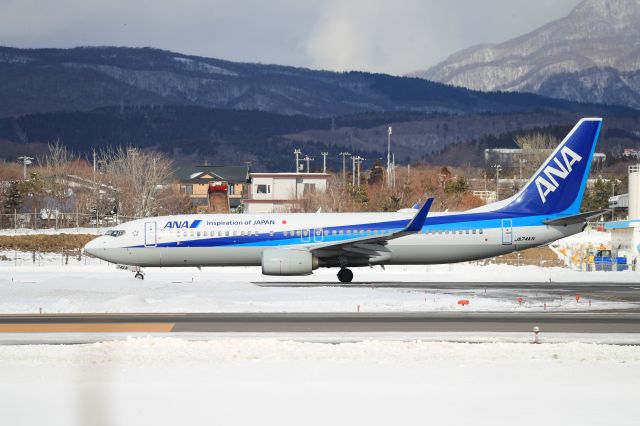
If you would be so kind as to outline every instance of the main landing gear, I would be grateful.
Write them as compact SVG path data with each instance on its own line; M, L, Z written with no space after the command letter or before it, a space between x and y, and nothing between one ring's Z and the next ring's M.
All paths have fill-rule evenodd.
M352 281L353 279L353 273L350 269L346 268L341 268L337 275L338 278L340 282L347 283Z

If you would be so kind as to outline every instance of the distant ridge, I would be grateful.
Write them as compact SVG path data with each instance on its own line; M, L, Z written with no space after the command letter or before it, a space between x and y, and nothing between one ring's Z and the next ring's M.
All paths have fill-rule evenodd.
M68 49L20 49L0 46L0 117L60 111L87 111L103 107L122 107L146 105L181 105L240 110L256 110L289 115L302 114L314 117L323 117L368 112L414 111L424 113L442 113L451 114L521 112L550 107L565 110L579 110L576 105L529 95L492 93L488 94L419 79L361 72L341 73L273 65L239 63L148 48L104 47L83 47Z

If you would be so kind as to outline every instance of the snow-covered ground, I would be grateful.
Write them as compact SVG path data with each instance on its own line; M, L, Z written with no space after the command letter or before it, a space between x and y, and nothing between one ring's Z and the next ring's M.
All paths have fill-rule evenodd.
M53 254L37 257L34 263L31 253L1 252L8 260L0 261L0 313L69 312L354 312L359 309L366 312L403 311L531 311L546 309L550 311L589 310L634 307L623 302L592 299L589 306L588 285L592 282L638 282L639 275L632 272L581 272L564 269L527 266L456 264L452 265L355 269L355 281L369 283L426 283L425 288L399 288L335 287L335 270L322 269L307 277L265 277L258 267L236 268L180 268L146 269L145 281L133 279L133 273L116 269L114 265L91 258L75 259ZM563 295L524 291L515 286L511 289L491 289L491 282L551 282L585 282L583 298L577 304L573 294ZM486 289L470 290L428 289L428 282L488 282ZM468 299L470 305L462 307L457 302L461 299ZM301 283L296 287L289 287L280 283ZM522 304L517 303L520 296L524 299Z
M14 229L10 228L6 229L0 229L0 235L32 235L41 234L45 235L64 234L102 234L112 227L74 227L72 228L46 228L40 229L22 228Z
M612 425L637 425L640 413L640 347L570 343L536 345L521 343L466 343L379 341L332 344L310 343L264 339L218 339L207 341L191 341L169 338L143 338L84 345L48 346L0 346L0 409L2 424L19 425L221 425L396 425L400 424L475 425L537 425L541 424Z

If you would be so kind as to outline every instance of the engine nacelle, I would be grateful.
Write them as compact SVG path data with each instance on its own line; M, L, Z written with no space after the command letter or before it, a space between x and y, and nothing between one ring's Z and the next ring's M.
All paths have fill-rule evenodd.
M305 250L285 249L272 249L263 251L262 256L262 273L265 275L290 276L295 275L306 275L311 274L313 270L318 268L318 260L310 252Z

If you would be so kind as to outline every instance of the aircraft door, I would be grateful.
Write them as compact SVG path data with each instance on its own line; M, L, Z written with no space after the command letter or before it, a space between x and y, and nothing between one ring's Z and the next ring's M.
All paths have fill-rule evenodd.
M505 245L510 245L513 243L512 228L512 220L510 219L503 219L502 222L502 244Z
M323 240L323 229L318 228L313 230L313 236L314 242L322 242Z
M301 232L301 241L304 242L310 242L311 234L311 230L309 229L302 229Z
M157 241L156 222L146 222L145 225L145 247L154 247L157 245Z

